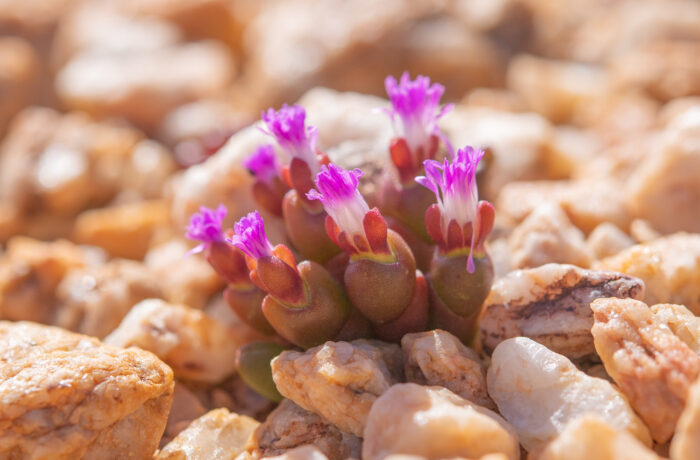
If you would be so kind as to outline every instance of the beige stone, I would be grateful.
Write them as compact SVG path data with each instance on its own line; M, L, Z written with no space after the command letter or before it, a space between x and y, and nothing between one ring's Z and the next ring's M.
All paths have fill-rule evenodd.
M149 299L135 305L117 328L105 339L106 343L124 347L134 346L151 351L169 365L178 379L214 384L218 383L235 373L235 355L238 347L255 338L242 335L235 328L219 323L202 312L182 305L171 304L155 299Z
M685 408L684 408L678 421L675 434L671 445L670 452L672 460L691 460L697 457L697 453L700 452L700 380L697 380L690 389Z
M374 94L384 94L383 82L386 75L398 75L406 69L414 73L428 73L446 86L450 98L459 98L470 88L481 86L501 86L503 79L503 53L490 40L463 24L445 9L449 2L420 1L408 8L399 0L384 1L379 5L369 0L351 2L333 1L319 3L307 0L297 0L271 5L256 16L246 31L246 50L250 58L246 89L253 92L251 104L257 109L274 106L298 97L312 86L323 86ZM299 43L292 54L286 46L289 42ZM324 21L328 17L343 17L342 22ZM281 81L275 77L283 74L287 77Z
M662 460L657 454L627 432L618 430L598 417L590 414L586 414L570 422L561 434L545 447L543 451L537 456L538 460L587 460L591 459L604 460Z
M109 122L95 123L83 114L72 113L61 114L49 108L29 107L18 114L0 147L0 200L19 218L19 230L30 236L52 239L69 234L74 216L85 209L104 205L118 193L135 145L143 138L142 134L130 127Z
M679 338L692 350L700 355L700 319L685 307L681 305L669 304L658 304L651 306L651 310L654 315L655 320L669 327L674 334Z
M148 250L151 240L158 229L164 228L170 224L169 205L165 200L153 200L130 203L109 207L85 211L75 220L74 237L76 241L101 247L114 257L121 257L141 260Z
M493 156L492 160L480 181L480 192L483 198L494 202L502 188L510 182L548 179L558 177L550 169L550 160L553 154L555 139L555 131L549 122L539 115L532 113L515 113L487 108L458 106L441 120L441 126L455 147L460 148L466 145L470 145L481 148L489 148Z
M485 368L478 355L474 350L465 346L454 336L447 331L438 330L407 334L401 340L406 381L423 385L440 386L447 388L459 396L467 400L490 409L495 409L495 404L487 394Z
M591 301L599 297L641 298L645 288L641 280L616 272L586 270L570 265L548 264L534 269L514 271L495 282L485 302L479 324L480 345L485 352L492 353L498 344L507 339L520 336L528 337L571 359L578 359L596 354L590 329L593 325L593 314L589 306Z
M103 338L115 329L135 304L147 298L160 297L162 293L158 280L145 266L134 261L114 259L104 265L93 268L85 268L73 270L62 279L56 290L57 305L53 324L67 329L96 337Z
M700 51L700 42L687 40L660 39L639 46L620 56L610 63L611 71L618 84L622 86L642 89L658 99L665 101L680 97L696 95L700 93L700 65L695 58Z
M597 260L616 255L623 250L634 245L634 241L624 232L612 223L604 222L597 226L588 237L586 241L586 245L589 255L593 260Z
M370 413L364 435L362 458L366 460L382 459L391 454L410 454L432 459L457 457L478 458L491 453L501 453L511 460L518 459L520 455L517 436L511 426L496 413L461 398L445 388L420 386L412 383L395 385L377 400Z
M587 234L600 224L604 222L610 222L622 229L626 229L629 225L630 217L624 197L620 192L623 186L610 178L596 180L515 182L505 185L502 189L496 202L496 208L517 221L523 220L538 206L544 202L553 202L559 204L574 225Z
M4 95L3 100L0 104L0 135L4 134L6 128L13 116L32 101L34 97L33 91L38 81L39 65L38 56L30 44L16 37L3 37L0 41L0 91Z
M560 206L555 203L543 203L532 210L528 217L515 228L508 239L509 248L511 253L511 262L515 268L533 268L549 263L563 263L586 267L590 264L589 255L585 246L583 233L573 225Z
M312 446L331 460L344 460L348 458L360 458L362 442L357 436L343 431L325 419L294 404L291 400L284 399L276 409L272 411L263 424L256 431L252 442L256 446L254 454L263 457L291 455L294 450L303 446Z
M614 3L607 8L594 9L586 18L581 27L574 31L571 46L572 57L579 60L601 62L614 59L628 52L660 39L673 39L684 36L688 41L700 39L700 33L696 26L700 18L700 5L692 1L676 0L661 2L650 0L637 1L629 0ZM589 2L580 2L585 6Z
M114 2L125 15L142 18L154 18L171 23L181 30L188 39L195 39L210 38L223 42L237 52L241 51L244 26L258 13L262 6L257 2L217 0L200 0L196 1L184 0L115 0Z
M665 234L679 231L700 232L700 214L697 209L700 198L700 134L700 106L695 106L676 116L669 124L662 134L660 139L630 178L625 189L630 210L635 216L648 220L653 228Z
M159 278L164 298L171 303L182 304L198 309L203 309L214 295L224 287L224 281L201 256L184 257L189 249L189 245L184 239L174 238L150 248L144 259L144 264Z
M329 460L325 455L315 447L308 445L303 445L287 451L280 455L272 457L265 457L271 460Z
M327 342L323 345L312 348L304 352L286 351L271 361L273 378L280 393L302 407L321 416L336 425L341 429L361 437L371 405L397 380L391 374L392 363L387 361L385 355L400 355L400 349L395 345L376 345L364 340L358 340L353 342Z
M193 421L188 427L181 432L156 455L153 459L162 460L195 460L222 459L232 460L245 451L248 441L260 423L248 417L232 413L223 408L211 411Z
M608 298L595 300L591 304L595 321L592 331L597 351L608 373L614 380L647 425L655 441L662 444L670 439L685 404L690 387L700 374L700 358L666 326L656 319L646 304L637 300Z
M69 271L89 265L97 265L102 262L99 253L91 252L64 240L58 240L51 242L44 242L24 237L16 236L8 242L6 250L0 257L0 318L8 320L25 320L49 324L53 322L56 308L56 289Z
M101 344L97 339L27 322L12 323L0 322L0 396L3 402L0 419L3 429L0 438L0 455L6 458L57 459L88 458L150 458L157 447L165 426L172 399L173 387L172 371L152 354L141 350L125 350Z
M164 433L160 441L161 447L168 443L191 423L192 421L205 414L207 410L195 393L190 390L183 384L176 381L173 394L173 400L168 417Z
M632 408L623 394L608 381L590 376L579 370L565 357L526 337L519 337L506 340L498 345L493 354L487 376L488 392L496 403L500 412L517 430L521 445L529 452L536 452L559 435L570 421L586 413L593 413L615 428L628 431L647 446L651 446L651 438L648 429Z
M607 97L614 90L612 80L605 70L596 66L568 61L558 61L541 58L529 55L518 55L510 60L507 75L507 86L518 94L527 105L529 109L542 115L555 123L564 123L571 122L583 105L590 104L595 100Z
M67 15L60 21L51 49L51 65L56 70L60 69L72 56L85 52L103 54L118 53L128 53L160 49L177 44L181 39L181 33L175 26L153 18L130 16L119 10L115 2L85 2L69 10Z
M700 235L694 234L679 233L647 243L633 246L612 257L597 261L592 267L596 269L617 271L643 279L645 286L645 294L643 300L650 305L661 303L672 303L684 305L695 314L700 313Z
M153 50L141 50L124 53L104 54L87 52L74 56L57 74L55 80L56 91L63 104L70 109L84 111L97 118L123 117L137 125L150 130L156 129L165 115L176 106L201 98L221 95L231 83L235 74L235 66L229 52L222 44L212 41L205 41L171 46Z

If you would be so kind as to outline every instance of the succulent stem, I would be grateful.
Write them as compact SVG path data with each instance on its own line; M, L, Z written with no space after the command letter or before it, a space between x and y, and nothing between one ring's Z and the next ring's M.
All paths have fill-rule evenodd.
M457 316L464 318L470 318L479 314L483 303L490 291L494 276L493 267L490 257L485 253L474 253L474 271L470 274L467 269L467 262L469 255L466 250L461 253L444 255L437 251L434 256L429 274L430 287L434 300L438 300L448 309Z
M310 208L309 203L306 202L306 198L302 199L296 190L290 190L285 196L283 203L283 212L287 234L297 250L306 258L323 264L341 251L326 233L325 220L327 215L323 210L322 206L317 202L311 202L312 206L317 209Z
M205 258L210 265L227 283L242 286L250 286L251 282L248 275L248 270L243 253L232 245L224 241L216 241L209 244L205 250L204 254Z
M263 208L269 212L279 217L282 217L282 203L285 195L290 188L279 178L274 178L267 183L259 180L256 180L253 185L252 192L255 201Z
M399 343L404 335L408 333L423 331L426 329L428 323L429 309L429 296L427 280L421 272L417 269L416 274L416 283L412 300L401 315L396 319L390 322L383 324L374 324L373 328L378 337L386 341Z
M308 302L302 307L291 308L277 300L272 294L265 297L262 307L265 317L278 334L290 342L302 348L309 348L323 343L336 337L348 319L351 309L348 299L342 287L322 265L311 261L304 261L297 266L298 272L308 293Z
M280 402L283 398L277 389L272 377L272 373L270 361L286 349L279 344L264 342L253 342L245 345L238 349L235 357L238 373L245 383L262 396L274 402Z
M348 295L353 305L366 317L374 323L383 324L399 318L411 301L415 287L416 263L410 249L403 239L396 233L390 230L387 234L388 245L395 259L393 262L381 262L369 257L362 257L362 254L352 257L345 272L344 280Z
M247 288L230 285L224 290L224 297L228 305L241 320L255 329L267 335L271 335L275 333L274 329L270 325L265 318L262 312L262 303L266 293L252 283Z

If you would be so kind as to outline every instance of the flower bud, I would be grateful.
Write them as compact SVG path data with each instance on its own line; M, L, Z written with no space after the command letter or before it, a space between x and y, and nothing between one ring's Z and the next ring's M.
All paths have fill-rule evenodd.
M422 170L422 163L426 160L434 158L438 149L439 139L443 140L451 153L452 148L440 131L437 121L454 107L449 105L440 108L440 100L444 92L444 87L438 83L431 85L429 77L419 76L412 81L409 74L405 72L398 83L393 76L388 76L385 81L385 87L391 103L391 108L385 110L394 124L398 136L391 142L390 151L392 160L398 172L401 184L412 184L414 177Z
M282 216L282 200L289 188L281 179L282 170L278 162L272 145L266 144L255 150L253 154L244 161L244 165L255 178L252 190L253 196L258 204L271 213L278 216Z
M483 151L468 146L464 149L459 150L452 161L445 160L443 165L436 161L429 160L424 163L426 176L415 177L417 182L433 192L437 199L437 203L429 207L425 215L426 230L437 244L441 253L461 255L464 251L468 252L466 267L470 273L474 271L473 251L484 252L483 246L493 226L494 212L492 205L484 201L478 201L478 192L476 180L476 174L479 162L484 155Z

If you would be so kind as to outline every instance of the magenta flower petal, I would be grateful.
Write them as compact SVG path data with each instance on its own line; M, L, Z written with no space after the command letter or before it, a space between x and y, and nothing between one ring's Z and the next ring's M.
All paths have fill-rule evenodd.
M276 177L278 177L280 169L274 149L274 148L270 143L257 148L244 162L244 166L259 180L268 184Z
M231 238L227 240L250 257L256 259L266 256L272 255L273 248L267 238L264 227L264 223L258 211L254 211L239 220L234 226L234 234Z
M405 139L412 151L416 152L422 148L426 153L429 149L431 135L435 135L444 140L437 123L439 119L451 110L453 105L440 106L440 101L444 93L444 87L436 83L431 85L430 78L423 76L418 76L415 80L411 80L409 74L405 72L398 83L393 76L388 76L385 80L385 87L391 103L391 107L387 112L397 128L397 134ZM396 125L397 118L400 123L400 127Z
M478 217L477 213L478 197L478 192L476 180L476 171L479 163L484 154L482 150L467 146L463 149L458 150L452 162L445 159L443 164L433 160L425 160L424 165L426 176L417 177L416 182L426 187L435 193L442 220L441 225L443 239L447 241L447 226L454 219L461 229L468 223L472 222L472 236L471 241L473 246L475 233L478 229ZM473 262L470 250L468 270L473 273Z
M285 104L278 112L271 108L262 113L262 120L267 128L262 131L273 137L287 156L288 160L298 157L307 162L313 174L318 173L320 165L316 151L316 146L318 134L316 128L305 125L306 113L304 108L298 105L289 106Z
M307 198L321 201L327 213L333 219L340 230L345 232L350 239L355 235L365 236L363 226L364 215L369 211L369 206L358 190L359 179L363 173L358 169L348 171L332 163L327 166L322 166L316 177L316 190L312 190L307 193Z
M191 217L189 225L187 226L185 235L188 239L200 241L202 243L191 251L193 253L200 252L207 248L212 243L225 240L222 230L222 222L227 213L227 208L221 203L216 210L205 207L201 207L199 213L194 213Z

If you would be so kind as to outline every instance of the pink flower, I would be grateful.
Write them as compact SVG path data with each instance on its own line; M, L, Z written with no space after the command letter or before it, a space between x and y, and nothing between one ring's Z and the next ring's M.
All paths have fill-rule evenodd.
M222 222L227 213L227 208L221 203L216 210L205 207L200 207L200 212L192 215L188 227L187 225L185 235L188 239L200 241L202 243L189 251L187 255L201 252L211 245L212 243L224 240L224 235L222 231Z
M348 171L332 163L327 166L321 166L321 170L318 174L315 181L316 189L311 189L306 195L309 200L319 200L322 204L332 223L327 229L330 238L345 251L353 254L366 253L385 254L389 252L386 240L386 224L383 218L376 208L370 210L369 206L358 190L359 179L363 173L358 169Z
M272 255L273 248L267 238L264 227L264 223L258 212L254 211L239 220L234 226L234 235L228 241L250 257L257 260L259 258Z
M452 148L441 133L437 123L439 119L452 109L452 104L447 105L440 108L440 100L444 92L444 87L436 83L431 85L429 77L419 76L411 82L409 72L404 72L399 82L392 76L388 76L385 80L385 87L392 106L385 111L391 118L398 135L405 139L411 151L416 155L420 152L426 157L430 158L429 152L431 148L431 137L436 136L444 140L449 150ZM397 119L402 123L397 127Z
M493 208L488 202L478 202L478 190L476 180L477 165L485 153L481 150L468 146L459 150L452 161L445 159L443 163L432 160L425 160L424 165L426 176L415 177L416 182L431 190L436 195L437 204L431 206L426 214L426 227L430 235L443 250L447 251L469 247L468 271L472 273L474 269L472 253L475 247L480 248L491 229L493 222Z
M303 107L297 105L289 106L285 104L278 112L271 108L262 113L262 119L266 126L263 132L275 138L278 144L287 156L288 160L297 157L305 161L311 170L312 174L316 174L320 168L320 164L316 150L316 146L318 134L315 127L305 125L306 112Z
M273 146L269 144L267 144L257 148L244 162L244 166L259 180L269 185L279 174L280 170Z
M350 237L357 234L364 235L362 224L364 216L370 210L368 205L357 189L359 180L363 173L358 169L347 171L333 164L322 166L315 182L317 190L310 190L306 196L312 200L319 200L323 205L328 215L335 221L336 225Z

